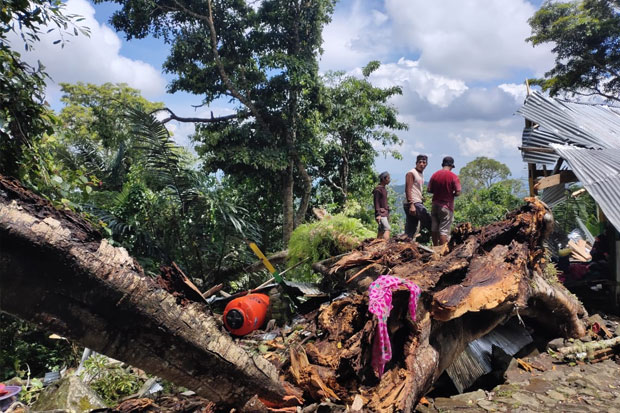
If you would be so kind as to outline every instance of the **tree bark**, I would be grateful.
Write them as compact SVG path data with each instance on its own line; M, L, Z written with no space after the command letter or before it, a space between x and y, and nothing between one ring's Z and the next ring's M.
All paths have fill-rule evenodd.
M271 406L284 406L301 393L281 379L278 374L298 385L312 402L328 398L350 404L359 393L365 401L364 411L385 412L409 412L470 341L481 337L512 316L523 317L526 323L538 324L565 337L579 337L585 334L583 319L587 314L579 302L551 277L543 276L545 260L541 241L549 230L549 213L543 204L532 198L523 209L510 214L506 220L476 230L466 225L456 228L445 256L420 247L406 238L367 241L359 249L336 260L330 259L313 267L324 273L326 283L354 290L317 311L314 319L316 339L291 349L288 371L278 371L261 356L253 357L234 344L205 306L195 303L181 305L178 298L158 287L123 249L110 246L87 222L71 212L55 210L50 204L19 186L15 181L0 178L0 309L80 342L86 346L187 387L221 405L241 407L256 394ZM379 379L371 369L372 345L376 332L376 321L368 311L367 285L378 275L389 273L416 283L422 291L414 322L408 314L408 291L395 291L388 325L393 356Z
M196 303L180 306L175 297L158 287L124 249L111 246L83 219L70 212L56 210L45 200L23 189L18 183L0 176L0 310L37 324L109 356L126 362L189 388L220 405L240 407L255 394L278 405L292 391L279 379L275 367L260 356L251 356L234 343L204 306Z
M307 360L297 357L304 364L292 366L288 378L315 399L332 398L331 392L342 402L351 403L359 393L366 402L364 411L383 412L413 412L418 401L470 342L485 335L512 317L522 317L528 324L551 330L564 337L580 337L586 333L583 318L588 315L581 304L555 278L542 276L545 262L542 240L549 231L550 213L542 203L530 198L527 205L509 215L506 220L478 229L465 225L455 229L448 251L444 255L427 251L405 237L367 241L358 249L336 261L332 259L312 266L324 274L327 284L359 290L337 300L316 314L316 330L322 333L316 341L305 345ZM381 378L377 378L371 367L372 345L376 332L376 320L369 311L368 285L381 274L390 274L414 282L422 290L414 322L408 314L409 291L397 290L393 296L393 308L388 321L393 356Z
M283 174L282 192L283 212L283 242L285 247L287 246L294 228L294 220L295 216L293 203L294 197L294 177L293 173L294 169L293 161L289 159L289 165Z

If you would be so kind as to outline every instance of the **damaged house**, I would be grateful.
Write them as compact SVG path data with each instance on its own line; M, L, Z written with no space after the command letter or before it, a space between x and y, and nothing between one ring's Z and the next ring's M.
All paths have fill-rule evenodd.
M546 97L536 91L527 96L524 104L518 111L526 120L521 149L523 159L528 165L528 172L530 196L538 195L550 208L579 195L580 191L569 193L567 183L579 182L592 197L597 205L600 225L599 250L603 250L605 257L601 257L598 272L590 271L575 279L569 281L578 295L585 300L596 300L599 306L619 312L620 304L620 186L620 108L603 105L579 104ZM579 218L575 225L582 232L591 249L595 240Z

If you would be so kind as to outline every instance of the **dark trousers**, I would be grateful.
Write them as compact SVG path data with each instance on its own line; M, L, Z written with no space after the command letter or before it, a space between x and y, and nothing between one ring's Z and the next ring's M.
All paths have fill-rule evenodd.
M431 217L429 213L425 207L422 203L415 203L416 215L411 215L409 212L409 203L405 203L404 208L406 217L405 228L405 232L409 237L413 238L417 229L418 223L420 223L420 231L424 228L428 229L430 232L431 226Z

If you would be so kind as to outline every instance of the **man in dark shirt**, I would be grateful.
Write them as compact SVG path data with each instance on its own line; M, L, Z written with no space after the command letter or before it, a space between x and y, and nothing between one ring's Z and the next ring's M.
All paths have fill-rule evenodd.
M459 179L457 175L451 172L454 167L454 159L447 155L442 162L442 169L434 173L431 178L428 185L428 192L433 193L431 215L432 223L431 230L433 245L442 245L447 243L449 239L454 216L454 197L460 195L461 191L461 187Z
M388 197L386 187L390 181L390 176L388 172L382 172L379 176L379 185L373 189L373 193L375 213L375 218L378 224L378 233L377 238L389 239L390 235L389 212Z

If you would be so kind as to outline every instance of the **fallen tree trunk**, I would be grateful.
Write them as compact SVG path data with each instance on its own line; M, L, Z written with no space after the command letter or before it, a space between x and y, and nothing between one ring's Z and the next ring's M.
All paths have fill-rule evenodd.
M379 412L412 411L416 404L443 372L470 342L485 335L514 315L565 337L579 337L585 334L584 318L587 314L580 303L557 280L556 276L543 277L545 262L542 242L552 223L552 218L545 205L535 199L529 199L526 206L508 216L506 220L478 229L463 225L455 230L450 246L444 255L428 252L406 238L370 241L336 262L332 260L313 266L323 273L331 288L348 287L360 291L335 301L318 313L315 320L319 338L302 349L308 355L302 366L292 359L289 378L313 398L328 398L333 392L342 402L351 403L358 394L365 400L365 410ZM396 291L388 323L393 355L384 375L378 378L371 369L372 345L376 335L376 321L368 311L368 285L381 274L390 274L416 283L422 291L417 307L415 323L407 314L408 291ZM299 374L300 369L308 374Z
M187 387L218 404L240 406L257 394L264 399L280 405L291 391L279 379L276 369L262 357L249 355L235 344L202 304L191 303L181 307L177 299L144 275L142 268L123 249L111 246L82 218L70 212L56 210L45 200L25 190L15 182L0 176L0 310L37 324L111 357L118 359Z
M291 349L290 356L279 372L262 357L250 355L234 344L205 306L166 292L148 278L124 249L111 247L84 220L71 213L59 212L15 183L0 177L0 309L44 326L96 350L183 385L221 405L241 406L256 394L268 404L283 406L301 394L278 376L278 372L302 389L307 402L325 399L350 404L355 400L364 400L364 411L409 412L468 343L482 336L513 316L523 317L527 323L537 323L565 337L581 337L585 332L583 306L552 277L543 276L545 260L541 244L552 220L545 206L535 199L502 221L477 230L465 224L454 231L450 246L442 253L432 252L405 238L368 241L353 253L312 266L325 275L325 283L333 290L350 290L348 294L319 309L311 319L314 339ZM413 282L421 288L415 323L407 313L409 292L395 291L392 312L387 322L393 356L380 379L371 368L372 346L378 321L368 312L368 285L381 274L390 274Z

